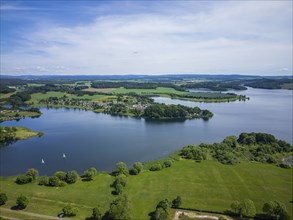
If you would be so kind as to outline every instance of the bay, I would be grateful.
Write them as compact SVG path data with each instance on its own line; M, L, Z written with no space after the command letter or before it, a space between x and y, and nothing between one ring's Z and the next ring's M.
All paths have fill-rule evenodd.
M60 108L56 109L41 108L42 116L34 119L28 118L17 121L9 121L1 123L2 126L24 126L36 131L41 131L46 134L41 137L35 137L28 140L19 141L11 145L0 149L1 166L0 171L1 176L16 175L24 172L30 168L37 168L42 175L50 175L57 171L76 170L80 173L91 167L95 167L101 171L111 171L115 169L115 164L120 161L126 162L129 167L136 161L144 162L164 157L188 144L211 143L221 141L228 135L238 135L242 132L264 132L274 134L278 139L282 139L292 144L293 140L292 135L292 103L293 91L285 90L249 89L245 91L237 92L248 96L251 99L245 102L215 103L199 103L158 97L154 98L156 102L179 104L190 106L195 106L212 111L215 116L207 121L199 119L180 121L156 121L126 117L113 116L84 110ZM66 153L66 160L61 156ZM45 163L40 163L43 158Z

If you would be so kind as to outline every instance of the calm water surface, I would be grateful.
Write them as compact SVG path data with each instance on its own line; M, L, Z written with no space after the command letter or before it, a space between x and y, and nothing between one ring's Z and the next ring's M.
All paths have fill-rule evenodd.
M127 117L117 117L89 111L59 108L53 109L42 108L42 117L34 119L29 118L18 121L9 121L0 124L4 126L24 126L36 131L41 131L46 134L41 138L37 137L22 141L0 149L1 165L1 176L21 174L29 168L36 168L43 174L50 175L56 171L61 170L66 171L74 169L81 173L92 166L100 170L112 171L115 167L115 162L124 161L130 166L133 162L138 161L144 162L166 156L170 153L188 144L198 144L202 142L214 143L221 140L229 135L237 135L242 132L266 132L274 134L278 138L292 143L292 91L284 90L262 90L249 88L248 90L240 93L249 96L251 100L244 102L218 103L196 103L187 101L173 100L165 98L155 98L156 102L172 103L209 109L214 113L214 117L208 121L199 119L173 122L163 121L149 121ZM66 159L61 158L63 153L67 155ZM43 157L45 164L40 164Z

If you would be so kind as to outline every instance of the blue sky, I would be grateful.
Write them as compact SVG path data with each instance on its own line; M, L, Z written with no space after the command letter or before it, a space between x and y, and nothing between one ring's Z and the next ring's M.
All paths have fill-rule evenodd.
M72 1L46 0L32 1L11 0L7 1L1 0L1 74L21 75L30 74L40 75L61 74L160 74L183 73L230 74L265 75L292 75L292 1L119 1Z

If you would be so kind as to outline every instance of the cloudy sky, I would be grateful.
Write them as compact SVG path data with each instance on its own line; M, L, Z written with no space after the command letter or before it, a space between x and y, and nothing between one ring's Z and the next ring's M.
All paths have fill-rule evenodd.
M42 75L57 74L146 74L194 73L219 74L277 75L292 75L292 1L169 1L59 1L1 0L1 74L11 74L15 75L34 74Z

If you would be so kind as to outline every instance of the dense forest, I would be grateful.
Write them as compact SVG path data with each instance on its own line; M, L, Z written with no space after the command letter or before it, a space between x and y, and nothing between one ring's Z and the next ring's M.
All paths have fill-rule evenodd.
M181 85L181 87L187 88L190 89L207 89L213 91L219 91L238 90L246 90L247 88L238 84L238 83L234 81L230 82L220 81L209 81L205 82L201 82L189 83Z
M243 85L255 88L268 89L282 89L282 86L285 84L293 84L293 80L291 79L270 79L265 78L261 79L256 79L244 81Z
M180 155L184 158L189 159L193 159L199 161L204 160L211 157L220 162L224 164L234 164L238 163L243 160L255 161L265 163L278 163L282 166L286 166L281 162L283 161L278 161L278 154L285 153L293 152L293 146L286 142L285 141L276 139L273 135L264 133L250 133L241 133L238 138L235 136L230 136L225 138L221 143L207 144L201 144L198 146L190 145L185 147L180 151Z
M154 119L169 119L184 118L182 119L191 118L199 118L208 119L212 117L213 113L207 110L202 110L198 107L194 107L194 108L181 105L172 105L160 104L156 103L149 106L144 110L144 117Z
M123 87L127 89L155 89L158 87L162 87L173 88L179 91L185 91L185 88L183 88L172 83L164 83L146 82L143 83L139 82L134 82L122 81L118 82L104 81L94 81L91 86L94 88L118 88Z

